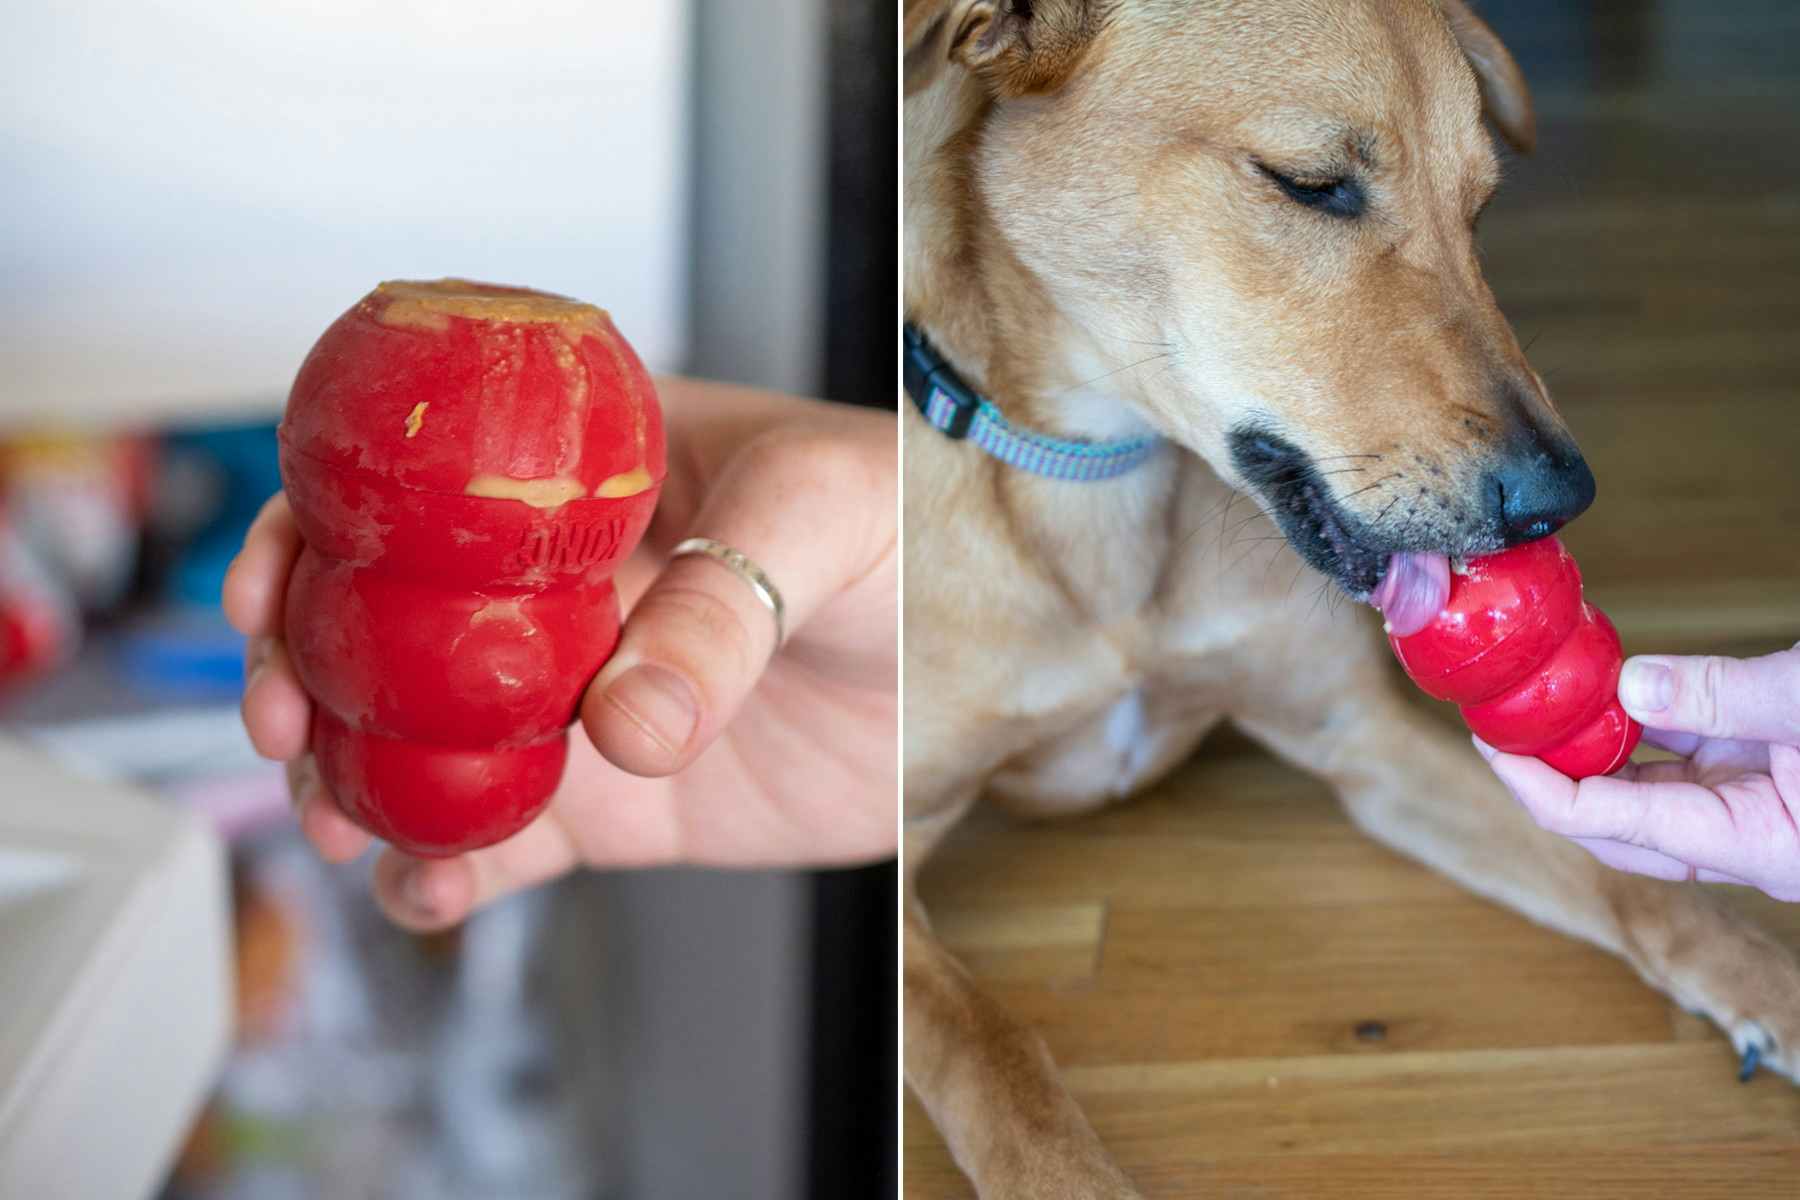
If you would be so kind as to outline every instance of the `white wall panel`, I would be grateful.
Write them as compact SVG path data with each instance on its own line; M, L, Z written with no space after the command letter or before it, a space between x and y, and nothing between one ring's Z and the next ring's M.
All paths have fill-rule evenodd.
M688 5L583 3L578 0L419 0L413 3L62 0L13 8L0 47L0 429L42 417L140 418L277 407L305 350L329 320L381 278L458 274L561 290L605 305L652 366L677 366L686 356Z

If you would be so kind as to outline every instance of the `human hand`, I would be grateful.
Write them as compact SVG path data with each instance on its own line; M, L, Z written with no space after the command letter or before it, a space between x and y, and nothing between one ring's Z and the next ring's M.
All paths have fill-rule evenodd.
M454 858L422 861L388 848L375 866L376 895L389 917L409 929L442 929L500 895L547 881L579 865L621 867L682 863L740 866L828 865L877 859L894 852L897 763L897 434L892 416L717 384L659 379L668 437L668 475L651 529L615 578L627 616L618 649L584 694L562 782L543 816L503 843ZM286 763L302 829L323 858L342 862L362 854L372 839L341 812L322 784L307 747L313 709L282 644L283 600L302 541L284 497L278 494L258 516L224 582L224 611L249 641L242 719L259 754ZM786 602L787 641L777 649L772 617L743 580L714 561L667 553L687 536L708 536L742 551L769 573Z
M1745 884L1782 900L1800 900L1800 644L1787 651L1753 659L1656 656L1631 658L1620 676L1619 697L1627 712L1646 727L1644 741L1682 756L1676 760L1628 765L1613 775L1574 782L1536 759L1499 753L1476 738L1476 746L1505 785L1541 827L1572 839L1610 867L1666 879Z

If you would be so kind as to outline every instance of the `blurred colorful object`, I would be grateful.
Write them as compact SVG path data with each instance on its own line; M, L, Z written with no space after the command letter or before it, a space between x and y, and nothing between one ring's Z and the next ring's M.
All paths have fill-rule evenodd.
M154 459L153 445L147 438L42 434L0 442L0 496L20 537L84 611L104 610L118 603L130 586L137 559L138 533L147 510Z
M167 598L177 604L210 607L217 604L226 568L235 555L250 524L265 501L281 488L274 423L175 431L163 438L152 528L181 543L181 551L163 582Z
M0 505L0 687L45 672L71 655L79 641L79 618L72 595L11 527L6 509Z
M163 700L192 703L233 698L241 686L242 639L226 626L216 607L224 573L258 507L279 487L273 425L262 423L139 436L90 436L41 432L0 441L0 684L46 673L68 662L82 642L83 620L98 618L110 628L92 646L135 691Z
M142 438L39 435L0 442L0 685L44 673L72 656L80 640L80 613L115 605L128 590L137 560L138 531L147 507L152 459L151 443Z

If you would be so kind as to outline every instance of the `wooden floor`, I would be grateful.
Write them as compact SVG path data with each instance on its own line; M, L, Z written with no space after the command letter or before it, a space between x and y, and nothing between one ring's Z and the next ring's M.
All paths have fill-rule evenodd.
M928 866L921 888L948 942L999 1000L1044 1035L1102 1138L1150 1197L1800 1196L1800 1089L1767 1074L1740 1086L1731 1049L1708 1025L1673 1008L1618 961L1479 900L1357 835L1320 785L1230 740L1131 805L1090 818L1023 829L980 814ZM1772 48L1800 39L1800 6L1666 2L1660 5L1485 5L1540 85L1541 155L1512 167L1512 182L1483 225L1489 277L1581 441L1601 484L1598 504L1567 533L1595 600L1616 619L1629 650L1767 652L1800 639L1800 163L1800 69ZM936 1200L973 1195L912 1098L905 1111L905 1195ZM1740 893L1732 897L1800 947L1800 908Z

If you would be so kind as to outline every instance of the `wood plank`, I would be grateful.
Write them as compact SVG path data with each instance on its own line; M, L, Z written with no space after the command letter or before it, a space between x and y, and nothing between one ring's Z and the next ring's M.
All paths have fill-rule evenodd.
M932 914L933 927L940 940L978 977L994 980L1018 978L1064 984L1092 978L1097 965L1106 915L1105 904L1095 902L1048 906L952 907Z
M1670 1036L1669 1005L1620 961L1594 948L1548 932L1515 915L1472 897L1431 905L1360 904L1321 910L1114 909L1100 968L1090 986L1068 989L1044 981L988 980L988 989L1009 1011L1044 1034L1059 1061L1071 1066L1118 1061L1343 1053L1385 1056L1408 1051L1619 1044L1664 1040ZM1504 970L1474 970L1478 963L1505 963Z
M1455 885L1396 856L1334 839L1292 844L1283 851L1294 873L1270 872L1266 862L1237 853L1247 843L1229 838L1170 839L1151 836L1088 837L1071 823L1054 829L1017 831L1009 854L996 855L983 838L951 838L925 867L920 888L928 906L1086 903L1100 896L1129 907L1330 908L1380 894L1399 902L1440 902L1460 894Z
M1669 1145L1698 1141L1792 1140L1800 1130L1800 1091L1772 1078L1759 1087L1717 1086L1732 1077L1734 1055L1724 1042L1608 1047L1326 1056L1093 1066L1068 1070L1067 1081L1107 1143L1129 1159L1133 1148L1181 1145L1184 1153L1216 1157L1288 1153L1346 1153L1377 1143L1390 1150L1444 1150L1521 1146L1568 1149L1624 1142Z
M1235 1172L1240 1180L1271 1177L1271 1163L1292 1157L1307 1164L1302 1178L1322 1179L1342 1160L1359 1161L1392 1180L1397 1161L1453 1153L1464 1162L1515 1163L1524 1178L1547 1179L1534 1164L1642 1147L1640 1158L1671 1163L1725 1144L1731 1157L1760 1148L1762 1169L1796 1161L1793 1140L1800 1127L1800 1092L1773 1079L1721 1088L1732 1067L1729 1047L1713 1042L1536 1051L1483 1051L1238 1059L1075 1068L1065 1073L1071 1088L1118 1161L1154 1195L1191 1195L1213 1171L1194 1174L1194 1164L1254 1163ZM915 1103L907 1109L908 1195L961 1196L935 1132Z
M1793 1195L1793 1179L1800 1174L1800 1150L1761 1142L1700 1146L1616 1145L1573 1153L1543 1151L1313 1155L1146 1163L1133 1172L1134 1181L1150 1198L1207 1197L1216 1200L1386 1200L1516 1200L1578 1196L1588 1200L1645 1200L1678 1195L1686 1200L1786 1200ZM907 1164L903 1191L908 1200L974 1200L975 1194L948 1158L921 1146Z

